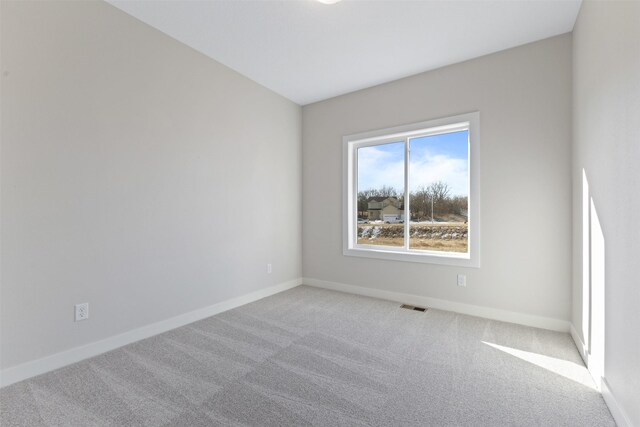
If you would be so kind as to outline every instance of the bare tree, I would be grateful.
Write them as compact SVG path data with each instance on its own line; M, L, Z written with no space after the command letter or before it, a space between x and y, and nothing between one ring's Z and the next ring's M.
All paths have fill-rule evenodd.
M415 191L410 194L410 208L412 217L418 219L427 215L429 203L429 193L427 189L423 185Z
M430 197L431 207L431 216L432 222L436 214L443 214L446 207L446 201L449 196L450 190L448 184L441 181L437 181L430 184L427 189Z
M375 190L376 192L375 197L397 197L401 196L401 193L393 187L384 185L381 189Z
M412 219L417 219L428 218L433 221L436 215L444 216L455 215L466 217L468 210L468 196L450 196L451 190L449 186L446 182L436 181L427 186L422 186L410 193L410 214Z
M455 196L449 200L450 205L449 210L450 212L464 217L468 217L468 197L464 196Z
M433 198L435 202L441 202L448 198L450 193L450 189L447 183L441 181L437 181L430 184L427 188L429 195Z

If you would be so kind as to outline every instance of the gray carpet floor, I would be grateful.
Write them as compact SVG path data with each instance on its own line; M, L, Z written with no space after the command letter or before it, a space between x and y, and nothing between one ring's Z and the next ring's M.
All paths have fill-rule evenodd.
M0 391L0 425L7 426L399 426L615 426L601 395L596 391L569 335L436 310L423 313L399 308L397 303L302 286L5 388Z

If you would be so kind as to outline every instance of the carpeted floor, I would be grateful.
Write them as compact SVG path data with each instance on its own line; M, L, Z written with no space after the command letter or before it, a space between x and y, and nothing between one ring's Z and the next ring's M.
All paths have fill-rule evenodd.
M399 308L397 303L302 286L0 390L0 426L300 426L311 425L334 426L615 426L601 395L595 389L569 335L435 310L424 313Z

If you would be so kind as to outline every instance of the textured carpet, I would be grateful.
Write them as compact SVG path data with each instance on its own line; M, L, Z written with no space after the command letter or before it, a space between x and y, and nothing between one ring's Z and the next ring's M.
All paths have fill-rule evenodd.
M438 426L615 426L601 395L597 393L570 337L565 334L435 310L424 313L399 308L397 303L302 286L0 390L0 426L307 426L399 426L403 425Z

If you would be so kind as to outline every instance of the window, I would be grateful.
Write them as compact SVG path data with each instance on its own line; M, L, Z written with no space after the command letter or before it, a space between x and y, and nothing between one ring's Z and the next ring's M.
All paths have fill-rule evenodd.
M344 214L343 229L344 255L475 267L479 266L479 112L344 137Z

